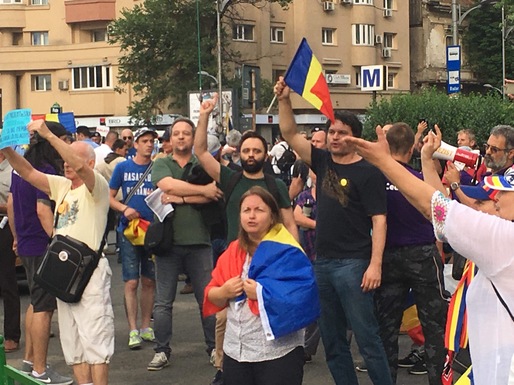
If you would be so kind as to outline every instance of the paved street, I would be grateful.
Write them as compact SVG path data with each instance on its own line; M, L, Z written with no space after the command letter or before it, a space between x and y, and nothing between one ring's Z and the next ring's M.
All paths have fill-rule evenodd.
M116 347L110 370L110 383L114 385L133 385L150 383L154 385L208 385L216 370L210 365L208 357L205 353L198 311L193 295L178 295L174 308L174 325L173 348L171 365L159 372L147 372L146 366L153 356L152 344L145 344L140 351L130 351L127 346L128 333L123 306L123 284L121 278L121 265L117 264L115 255L108 255L113 273L112 284L112 295L115 315L116 337ZM323 353L321 350L311 363L305 366L304 385L334 384L324 361ZM53 330L57 337L50 339L49 362L61 374L71 375L71 369L65 365L58 336L57 313L53 319ZM427 375L418 376L409 375L406 369L400 369L397 385L415 385L428 384ZM16 367L20 365L23 354L21 350L8 355L8 363ZM405 336L401 336L401 354L407 353L409 346L409 339ZM26 308L28 302L27 289L21 285L22 295L22 313ZM372 385L366 373L358 373L360 385ZM357 349L353 346L354 360L359 361ZM3 326L3 306L0 304L0 320ZM184 282L179 282L180 289Z

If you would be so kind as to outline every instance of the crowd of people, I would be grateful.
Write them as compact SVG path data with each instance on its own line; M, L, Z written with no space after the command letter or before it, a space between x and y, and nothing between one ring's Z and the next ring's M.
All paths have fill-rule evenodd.
M306 134L297 129L287 86L281 78L275 86L279 107L280 139L269 152L267 141L255 131L228 133L225 145L208 128L209 117L216 105L217 95L201 104L198 125L186 118L177 118L163 135L160 155L153 154L158 134L147 127L108 132L103 143L85 127L78 127L75 141L70 144L67 131L58 123L35 121L26 126L32 139L23 156L10 147L0 151L0 216L8 218L9 226L0 227L0 244L5 252L0 261L0 282L4 303L6 353L20 348L20 305L14 269L15 256L21 257L29 285L30 303L25 315L25 351L21 371L47 384L68 385L74 380L56 373L46 361L52 316L56 309L59 313L59 331L64 357L79 385L107 385L109 363L114 351L114 318L110 294L111 271L106 257L102 257L78 304L69 304L49 295L34 279L50 238L57 234L72 236L98 251L106 227L116 230L116 246L122 268L128 349L139 350L145 340L154 344L154 355L146 369L157 372L169 365L172 356L173 308L180 274L185 273L198 306L207 356L217 370L211 385L250 383L255 384L302 384L304 363L311 361L322 340L327 364L335 384L359 384L350 345L353 335L365 363L358 370L367 371L373 384L395 385L399 366L411 368L413 373L427 373L430 385L451 383L451 361L461 346L447 346L447 313L455 307L443 278L444 264L454 256L468 259L466 269L479 269L467 292L465 315L459 330L468 334L475 384L508 384L514 352L513 321L510 311L514 305L509 241L514 213L514 128L504 125L493 127L483 150L483 164L470 165L433 159L442 139L438 126L426 135L426 120L414 128L397 121L377 128L377 142L362 141L362 123L348 111L335 111L335 120ZM173 208L170 233L174 245L160 253L151 253L132 232L158 220L146 198L158 189L160 207ZM421 327L410 355L398 358L398 338L409 296L413 298ZM460 130L455 142L466 151L478 150L472 129ZM413 155L421 160L421 171L413 166ZM480 328L485 319L495 327Z

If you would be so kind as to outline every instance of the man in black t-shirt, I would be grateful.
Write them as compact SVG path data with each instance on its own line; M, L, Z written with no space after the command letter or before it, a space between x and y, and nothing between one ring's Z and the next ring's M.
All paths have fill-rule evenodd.
M348 135L361 137L362 125L355 115L345 111L336 111L334 122L327 122L327 151L315 148L298 133L289 96L290 90L281 77L274 87L279 101L279 123L282 136L317 175L317 191L316 252L315 270L319 290L322 314L319 323L328 365L336 384L358 384L345 330L352 328L370 376L374 385L392 385L392 380L374 311L373 291L380 286L382 258L386 232L386 197L384 188L385 180L380 171L362 158L341 139Z

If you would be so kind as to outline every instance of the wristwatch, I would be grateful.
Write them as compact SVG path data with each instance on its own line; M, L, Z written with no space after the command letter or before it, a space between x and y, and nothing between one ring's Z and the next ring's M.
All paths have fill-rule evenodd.
M452 182L450 185L451 190L454 191L455 191L460 188L460 183L458 182Z

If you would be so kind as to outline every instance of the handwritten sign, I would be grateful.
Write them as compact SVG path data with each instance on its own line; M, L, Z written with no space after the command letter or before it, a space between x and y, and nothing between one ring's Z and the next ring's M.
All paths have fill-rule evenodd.
M26 127L31 120L31 109L19 109L10 111L5 115L2 133L0 137L0 149L2 149L11 146L29 144L30 140L29 132Z

